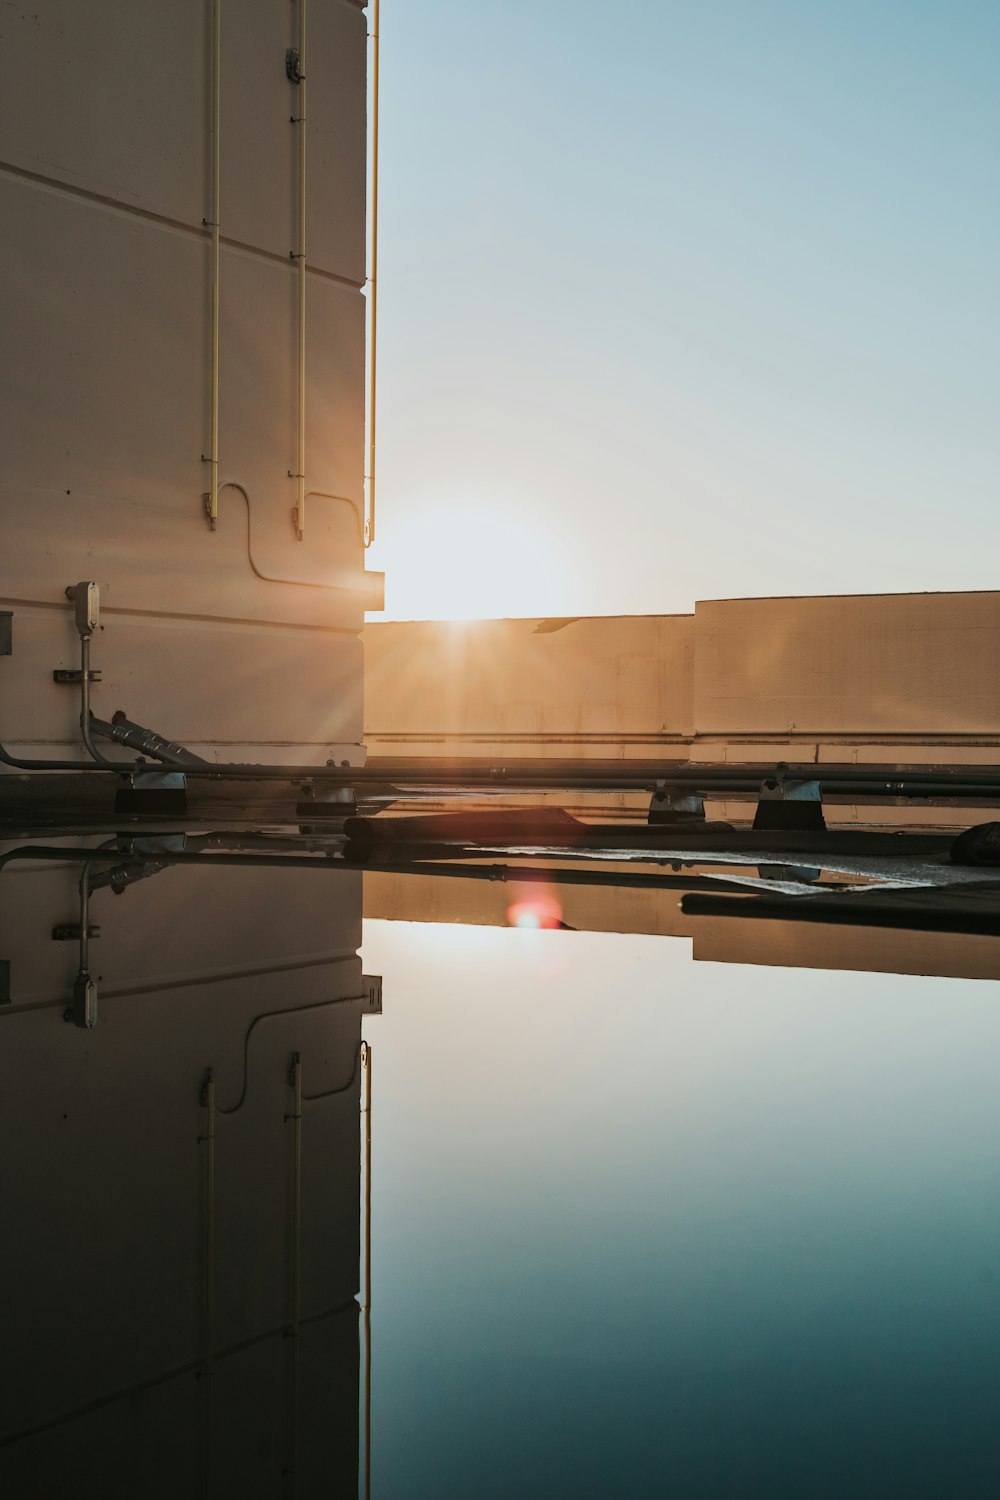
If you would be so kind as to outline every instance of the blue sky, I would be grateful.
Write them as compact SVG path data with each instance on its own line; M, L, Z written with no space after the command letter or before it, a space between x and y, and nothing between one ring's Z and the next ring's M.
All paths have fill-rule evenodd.
M369 565L386 568L388 616L673 612L714 596L996 587L1000 361L1000 93L1000 7L991 0L796 0L638 0L626 7L570 0L385 0L382 27L379 538Z

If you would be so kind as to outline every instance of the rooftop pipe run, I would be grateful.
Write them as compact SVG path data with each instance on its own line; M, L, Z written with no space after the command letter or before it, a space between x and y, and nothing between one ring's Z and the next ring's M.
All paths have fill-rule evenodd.
M99 620L99 589L94 581L82 581L64 591L74 605L75 624L80 638L81 736L91 762L18 758L0 745L0 761L15 769L132 774L144 763L106 760L93 742L93 730L152 754L161 762L176 766L182 760L185 776L247 781L302 780L352 787L371 785L396 789L434 787L460 791L493 789L498 792L525 790L655 791L666 787L688 787L706 794L758 795L764 781L808 780L829 792L848 791L862 797L972 798L989 792L1000 803L1000 773L905 771L877 775L865 767L826 768L819 774L815 764L799 767L783 763L776 767L692 766L666 762L524 759L506 762L412 759L408 761L385 760L363 766L286 765L208 762L119 715L111 726L93 718L90 706L90 642Z

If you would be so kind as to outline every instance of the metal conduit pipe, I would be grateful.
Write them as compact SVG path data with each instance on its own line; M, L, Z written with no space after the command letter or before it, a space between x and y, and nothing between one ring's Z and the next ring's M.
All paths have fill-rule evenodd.
M302 1191L302 1068L300 1052L295 1052L292 1058L289 1080L293 1098L291 1113L285 1115L285 1121L293 1124L291 1230L292 1252L292 1268L290 1294L290 1333L293 1338L298 1339L301 1301L301 1213Z
M217 855L181 852L162 856L162 866L191 865L237 868L317 869L356 876L367 869L382 873L484 881L498 884L539 882L563 885L629 889L677 890L746 888L743 882L727 877L610 871L509 865L501 863L477 864L456 862L465 856L451 855L446 858L375 862L363 865L321 856ZM0 870L14 861L68 863L84 861L88 866L122 859L121 853L57 846L23 845L0 856ZM726 864L727 849L714 849L709 857L700 851L696 858L681 859L675 845L668 856L670 864ZM349 996L340 1000L324 1001L264 1014L252 1022L245 1040L259 1021L300 1011L360 1000L364 996ZM218 1112L224 1115L236 1114L243 1106L248 1083L247 1056L245 1051L243 1088L236 1105Z
M12 756L1 743L0 745L0 762L18 770L37 771L58 771L89 772L104 771L104 767L85 761L67 761L52 759L30 759Z
M418 769L413 763L338 767L322 765L205 762L183 766L186 777L241 781L307 781L345 787L371 786L391 790L399 801L411 793L431 788L462 796L491 791L496 794L535 791L653 791L661 787L691 787L707 795L753 796L759 793L761 781L773 777L773 770L747 771L734 768L734 773L655 767L642 771L621 770L596 773L581 772L574 761L571 770L512 771L507 767L464 773L453 767ZM892 797L935 799L986 796L1000 800L1000 774L986 773L982 775L902 772L880 777L850 770L827 772L818 777L806 766L788 779L816 781L828 794L852 793L861 798ZM16 769L131 772L135 763L28 760L13 757L0 745L0 760Z
M90 721L92 731L105 738L129 747L166 764L182 768L191 764L208 764L203 758L195 755L180 744L168 740L153 730L129 720L123 712L117 711L109 723L91 714Z
M291 255L298 263L298 405L297 428L297 500L294 517L296 535L301 541L304 537L306 490L306 249L306 88L306 0L298 0L298 53L296 82L300 90L298 115L291 118L298 127L298 175L297 248Z
M372 112L369 252L370 268L368 279L368 336L369 358L367 511L364 526L364 547L369 547L375 539L376 471L376 390L377 288L379 149L379 45L380 23L379 0L373 0L372 15Z
M218 515L219 475L219 343L221 148L221 0L212 0L212 196L211 219L205 222L211 231L210 387L210 438L209 453L205 461L211 466L207 510L210 529L215 531Z
M372 1134L371 1130L372 1084L371 1045L363 1040L360 1051L363 1077L361 1110L364 1116L364 1135L363 1154L364 1188L363 1229L365 1277L362 1310L362 1321L364 1337L364 1403L363 1492L365 1500L371 1500L371 1374L372 1370L371 1329L372 1278L371 1269L372 1247Z
M80 659L81 706L80 717L81 733L84 745L91 757L91 762L54 759L33 759L14 757L0 743L0 762L20 770L127 772L132 769L132 763L107 761L93 745L91 734L90 689L90 639L99 619L99 594L96 584L91 581L83 581L66 589L66 597L74 604L75 620L81 644Z
M216 1116L214 1071L211 1067L206 1070L201 1101L206 1113L205 1135L198 1140L206 1146L203 1269L204 1365L210 1369L213 1360L215 1339L215 1166Z
M103 770L118 773L132 769L134 763L108 760L95 745L93 738L90 702L90 635L81 635L81 712L80 716L81 732L84 746L96 766Z

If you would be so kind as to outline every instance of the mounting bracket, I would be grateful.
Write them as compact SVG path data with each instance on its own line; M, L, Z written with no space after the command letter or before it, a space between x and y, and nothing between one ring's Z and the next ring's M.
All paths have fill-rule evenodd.
M82 669L67 669L59 668L53 670L53 682L60 684L80 684L83 680ZM87 675L87 680L91 682L101 682L101 669L90 669Z
M755 830L794 831L820 831L826 828L819 779L788 778L779 764L774 775L762 780L753 826Z
M657 782L648 808L647 821L648 825L673 825L705 822L704 800L701 794L667 786L662 782Z
M187 811L187 782L184 772L154 768L131 771L119 785L116 791L114 810L116 814L157 814L176 815Z
M81 923L70 923L56 924L52 929L52 940L57 941L79 941L83 934ZM99 938L101 934L101 927L96 924L87 924L87 938Z

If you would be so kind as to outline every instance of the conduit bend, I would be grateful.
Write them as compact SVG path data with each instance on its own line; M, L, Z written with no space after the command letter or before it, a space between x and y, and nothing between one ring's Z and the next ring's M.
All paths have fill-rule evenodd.
M230 1116L239 1112L245 1105L248 1093L249 1079L249 1047L251 1035L257 1027L265 1021L345 1004L356 1003L363 1000L364 996L353 995L260 1013L251 1020L244 1037L244 1060L242 1089L236 1103L228 1108L217 1107L218 1115ZM360 1052L360 1044L356 1051L352 1074L345 1084L315 1095L302 1095L306 1101L317 1100L348 1091L357 1077Z
M259 567L253 553L252 534L252 507L248 490L241 482L230 480L219 486L219 494L229 489L237 490L245 500L247 521L247 553L249 565L255 576L264 581L294 586L330 590L336 589L341 586L313 582L268 574ZM337 502L348 506L352 510L359 539L362 540L362 525L357 503L348 497L317 491L309 491L306 497ZM341 590L346 593L354 590Z
M80 722L83 745L91 757L90 761L47 759L29 759L12 756L0 743L0 762L20 770L46 770L53 771L130 773L135 767L135 762L111 761L104 758L93 743L90 722L90 637L82 636L81 641L81 707Z

